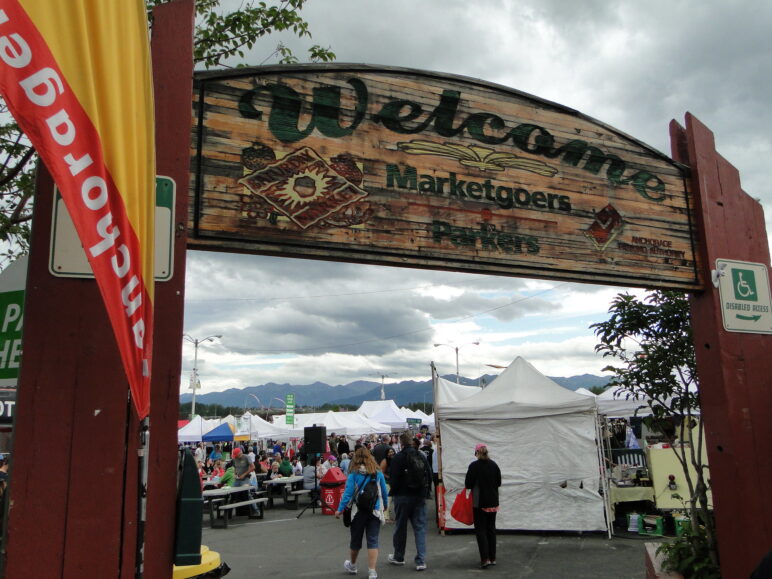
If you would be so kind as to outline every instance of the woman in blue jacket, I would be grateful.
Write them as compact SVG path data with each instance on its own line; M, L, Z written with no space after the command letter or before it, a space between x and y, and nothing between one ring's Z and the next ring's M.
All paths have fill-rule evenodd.
M344 569L351 574L357 574L356 561L362 546L363 533L367 539L369 579L377 579L376 567L378 555L380 527L382 520L376 513L385 510L388 505L386 482L384 476L371 453L366 447L360 447L355 452L350 464L344 493L335 516L339 519L347 505L357 503L357 496L361 494L368 482L375 480L381 495L376 498L374 508L369 511L357 510L350 527L350 558L344 562Z

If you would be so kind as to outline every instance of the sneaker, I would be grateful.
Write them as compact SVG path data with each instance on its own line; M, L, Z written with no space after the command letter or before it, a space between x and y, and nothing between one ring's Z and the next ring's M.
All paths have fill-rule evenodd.
M369 579L377 579L378 575L377 576L377 571L374 569L369 569L368 578Z
M354 575L358 573L357 567L354 563L353 565L350 560L345 560L343 565L345 570L350 574Z
M417 566L415 567L416 571L422 571L426 569L427 567L426 563L420 563L415 565Z
M395 559L393 554L389 554L388 557L388 562L391 564L395 565L402 566L405 564L404 560L402 561Z

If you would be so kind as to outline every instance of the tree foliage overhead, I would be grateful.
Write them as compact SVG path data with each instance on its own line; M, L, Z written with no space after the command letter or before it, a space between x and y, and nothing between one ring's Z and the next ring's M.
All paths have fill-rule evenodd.
M614 375L610 383L611 387L622 390L625 395L633 395L642 391L651 401L651 410L655 417L689 414L699 408L695 354L689 317L689 308L687 296L677 292L656 291L651 293L642 301L629 294L617 294L609 309L610 317L607 321L591 325L600 342L595 349L606 357L612 357L622 362L623 366L609 366L603 371L612 371Z
M308 24L299 14L307 0L284 0L273 2L256 2L249 0L195 0L196 20L194 36L194 61L196 65L208 68L222 66L244 58L247 51L253 48L257 41L273 33L287 32L302 39L311 37ZM0 98L0 271L16 257L28 252L31 217L33 209L34 171L37 161L34 149L10 116L4 101ZM263 64L272 60L282 64L299 62L291 49L282 43L278 43L275 49L258 64ZM335 54L328 48L313 44L308 50L308 60L327 62L335 59ZM154 7L172 0L146 0L148 14Z
M252 49L258 40L272 33L288 31L300 38L311 37L308 24L301 16L300 12L308 0L284 0L272 3L240 0L236 9L227 8L238 2L223 0L195 0L196 19L194 49L194 61L208 68L223 65L224 61L232 57L244 58L246 50ZM298 59L286 45L279 43L274 51L265 58L263 62L278 56L278 62L284 64L299 62ZM332 61L336 57L332 51L319 45L313 45L308 49L309 61ZM146 0L149 14L155 6L169 2L171 0Z

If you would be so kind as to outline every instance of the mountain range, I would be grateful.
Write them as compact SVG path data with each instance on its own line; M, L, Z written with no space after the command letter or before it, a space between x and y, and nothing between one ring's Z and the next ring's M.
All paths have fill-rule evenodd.
M242 388L233 388L218 392L196 395L196 402L202 404L217 404L228 407L261 408L283 408L286 394L294 394L296 407L317 407L327 404L346 404L358 406L365 400L380 400L381 383L372 381L360 380L344 385L332 386L322 382L300 385L270 383ZM433 404L432 380L420 381L407 380L384 384L385 397L394 401L399 406L424 403ZM571 390L598 386L605 387L611 378L588 374L568 377L550 377L553 381ZM488 384L497 376L487 374L476 379L460 377L460 383L466 385ZM191 402L192 394L186 392L180 396L180 403ZM453 382L457 379L455 374L442 377Z

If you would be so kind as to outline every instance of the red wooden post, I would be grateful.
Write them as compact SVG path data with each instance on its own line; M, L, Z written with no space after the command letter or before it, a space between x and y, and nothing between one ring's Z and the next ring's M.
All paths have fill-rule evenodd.
M176 184L174 259L173 279L155 285L154 364L151 389L150 456L145 544L145 577L170 577L173 561L174 533L176 501L177 431L184 308L188 205L188 193L192 110L193 60L192 50L194 15L194 0L183 0L158 6L154 10L152 49L156 123L156 148L157 173L172 178Z
M136 543L138 419L128 399L128 385L102 301L94 280L62 279L48 273L53 183L44 166L39 167L25 307L24 353L17 402L8 522L5 577L134 577ZM155 287L156 326L152 394L150 455L145 556L145 577L170 577L172 570L176 484L176 441L184 293L190 125L191 114L193 1L185 0L160 6L156 11L153 47L159 173L173 178L177 186L174 278Z
M704 419L722 573L723 577L747 577L761 558L772 546L772 493L768 490L772 475L772 452L768 449L772 436L772 335L728 332L723 329L718 290L711 283L711 272L718 258L764 263L769 269L770 257L762 206L741 189L738 171L716 152L713 134L696 118L687 113L685 130L674 121L671 125L671 141L674 159L691 166L691 180L695 198L700 267L702 279L706 280L706 291L694 294L691 300L692 323L700 382L701 408Z
M52 277L48 270L53 191L53 181L42 165L38 171L25 307L24 352L19 382L8 517L6 577L116 576L124 536L135 515L124 520L125 483L136 479L136 460L127 462L127 441L135 448L137 417L128 404L128 387L112 332L95 281Z

